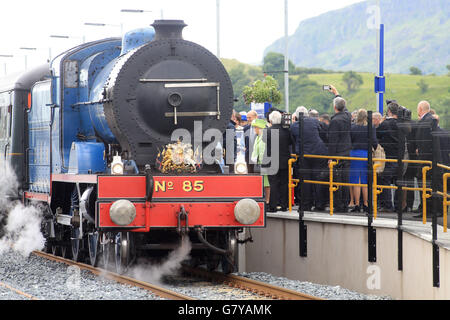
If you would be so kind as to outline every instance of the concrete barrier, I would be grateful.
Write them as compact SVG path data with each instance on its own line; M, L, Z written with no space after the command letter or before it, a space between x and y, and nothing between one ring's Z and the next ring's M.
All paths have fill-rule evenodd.
M440 275L440 288L433 287L432 270L431 224L424 225L419 221L404 221L403 230L403 271L398 271L397 266L398 258L396 220L378 218L373 224L376 229L377 259L376 263L368 263L368 243L367 218L363 217L344 216L315 213L304 213L307 227L307 257L299 257L298 213L267 213L267 227L263 229L252 229L254 242L245 245L245 271L250 272L266 272L291 279L330 285L336 285L365 294L388 295L395 299L450 299L450 236L439 227Z

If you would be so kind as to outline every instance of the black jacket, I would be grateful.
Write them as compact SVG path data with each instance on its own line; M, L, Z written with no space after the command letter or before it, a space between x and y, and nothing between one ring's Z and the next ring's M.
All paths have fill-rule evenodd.
M352 146L350 133L351 129L351 114L346 110L337 113L331 117L328 134L328 147L329 155L336 156L349 156Z
M327 155L328 151L326 146L324 142L320 136L322 129L318 120L314 118L305 117L303 127L303 148L304 154L317 155ZM291 132L294 142L296 155L300 153L299 125L298 121L291 125Z
M437 120L432 117L431 113L427 113L418 121L416 129L415 146L418 151L420 160L432 160L432 152L433 148L432 137L432 131L437 131Z
M292 142L292 138L289 129L283 128L281 124L275 124L265 130L265 134L267 135L266 152L269 159L272 157L271 150L272 152L272 145L275 144L275 150L278 145L278 151L279 169L288 169L288 160L290 159ZM278 131L278 140L273 133L275 130ZM270 166L270 161L269 163L262 166L266 167ZM266 163L266 161L263 162Z
M319 135L323 142L327 145L328 143L328 137L329 125L325 124L327 123L321 122L319 120L320 128Z
M379 126L376 131L377 138L379 143L385 150L386 158L394 159L398 159L398 152L399 148L398 141L398 132L397 119L393 118L387 118Z
M368 150L369 135L368 132L368 125L364 126L353 124L351 128L351 132L352 150ZM377 129L373 128L372 135L372 148L376 150L378 143L376 136L376 130Z

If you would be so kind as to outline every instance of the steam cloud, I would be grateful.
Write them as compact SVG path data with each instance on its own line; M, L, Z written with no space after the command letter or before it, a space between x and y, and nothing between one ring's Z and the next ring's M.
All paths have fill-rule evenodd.
M19 184L15 175L14 171L9 164L2 161L0 164L0 255L11 250L18 252L26 258L33 250L41 250L44 246L45 240L40 230L42 218L42 213L36 206L25 206L18 200L18 188Z
M170 275L176 273L180 266L182 262L188 258L192 247L192 246L188 236L182 238L180 247L171 252L165 261L158 265L149 265L141 264L131 269L129 273L135 278L144 281L155 284L160 284L161 278L165 275Z

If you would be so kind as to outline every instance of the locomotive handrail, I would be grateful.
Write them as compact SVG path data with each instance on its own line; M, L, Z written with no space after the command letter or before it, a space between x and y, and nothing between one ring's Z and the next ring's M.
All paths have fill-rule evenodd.
M199 78L201 79L140 79L139 81L142 83L162 82L205 82L209 79L203 78Z

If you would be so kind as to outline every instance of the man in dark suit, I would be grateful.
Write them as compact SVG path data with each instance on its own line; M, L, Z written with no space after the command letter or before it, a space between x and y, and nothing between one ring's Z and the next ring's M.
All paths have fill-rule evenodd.
M269 163L263 162L262 168L268 168L268 177L270 185L270 199L268 212L276 212L277 205L281 204L281 211L287 211L289 203L288 202L288 160L290 159L292 139L289 129L283 128L282 124L282 114L277 111L272 111L269 116L269 121L273 125L266 130L267 138L266 150ZM271 151L279 151L274 153Z
M419 118L420 119L417 124L416 133L416 153L420 160L427 160L432 161L432 152L433 148L432 141L432 132L437 131L438 123L431 113L431 108L429 102L425 101L421 101L418 105L417 110Z
M297 110L304 113L302 138L304 154L317 155L327 155L328 151L326 146L320 135L321 128L320 123L317 118L308 117L308 113L306 113L306 108L301 107ZM327 199L327 187L322 185L304 183L304 199L300 199L302 210L310 211L314 205L316 211L324 211ZM300 169L305 180L321 180L322 173L326 172L327 168L327 160L325 159L304 158L303 166ZM298 155L300 151L300 130L299 132L300 123L297 121L291 125L291 133L294 139L295 151ZM297 114L296 118L300 118Z
M419 160L433 161L433 143L432 134L438 132L438 123L437 119L432 116L431 111L431 107L428 101L422 101L418 103L417 111L419 119L416 129L415 146L417 156ZM432 202L430 197L427 201L427 211L431 209ZM417 218L422 218L422 214L417 215L413 217ZM439 152L439 157L438 162L442 163L441 157ZM438 185L442 185L442 179L439 179ZM440 150L440 140L437 141L438 146L437 146ZM421 203L423 207L423 205L421 196ZM440 173L438 178L441 177Z
M349 156L352 147L351 138L351 124L352 118L346 107L346 101L341 97L336 89L331 85L331 91L336 95L333 104L335 113L331 118L328 135L328 151L330 156ZM338 190L335 193L334 208L336 212L347 212L350 199L349 187L340 186ZM350 162L347 160L340 160L338 165L334 167L337 169L334 181L348 183L349 179L349 172ZM328 160L329 164L332 160Z
M385 120L381 122L376 131L377 138L381 146L384 148L387 159L398 159L399 140L398 125L397 126L399 106L395 101L388 104L387 116ZM398 166L397 162L385 162L385 168L381 174L380 185L388 185L395 184L398 172ZM394 212L394 206L392 202L392 189L388 189L384 188L380 196L381 210L387 212ZM396 205L398 205L397 197L395 197L394 201Z

